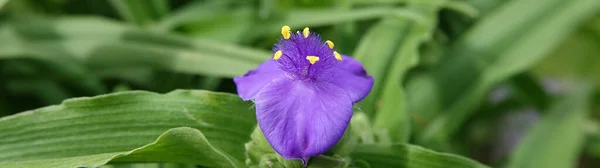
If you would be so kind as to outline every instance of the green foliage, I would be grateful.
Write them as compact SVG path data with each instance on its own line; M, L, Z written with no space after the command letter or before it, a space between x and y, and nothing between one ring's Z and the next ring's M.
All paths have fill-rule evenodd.
M97 167L107 163L152 162L184 163L215 167L246 167L244 159L248 166L303 167L299 160L293 161L282 159L269 145L259 129L255 129L254 133L249 136L256 124L250 104L244 102L235 95L202 91L178 90L164 95L138 91L122 92L89 98L70 99L57 106L51 106L0 119L0 124L10 126L2 128L2 138L0 149L0 167ZM325 156L320 156L311 159L308 167L329 167L335 165L341 167L347 163ZM419 151L425 154L433 151ZM23 130L23 125L31 125ZM469 163L473 161L466 160L461 162ZM402 164L413 164L409 163L398 162ZM456 156L447 156L451 159ZM438 167L445 165L440 163Z
M303 166L300 160L287 160L278 155L271 147L267 141L259 127L256 127L251 136L252 140L245 144L246 149L247 153L246 164L250 167L286 167L295 168L293 167L299 168L303 167Z
M484 168L488 167L465 158L449 154L438 153L418 146L400 144L396 144L391 146L365 145L358 145L352 155L352 156L361 162L363 161L371 167L394 167L417 168L431 168L436 167L455 168Z
M326 153L309 159L307 167L404 167L409 168L466 167L525 167L600 167L600 75L600 0L345 0L324 1L312 0L206 0L202 1L134 0L0 0L0 148L0 167L57 167L150 168L233 167L303 167L300 160L286 160L273 150L257 127L253 104L238 99L232 77L241 76L272 56L270 50L279 37L281 25L289 25L294 31L307 27L335 43L335 49L360 61L375 80L371 93L354 107L354 115L343 138ZM523 109L529 109L537 119L513 119Z
M534 167L561 168L574 167L577 160L577 155L580 151L583 142L585 130L585 119L589 112L590 94L590 87L586 85L582 85L573 93L550 108L547 116L534 127L530 131L511 156L511 159L508 165L509 168Z
M79 161L87 160L80 158L74 159L70 157L90 157L91 162L76 163L82 165L95 166L104 164L114 159L118 162L169 162L203 164L201 165L226 167L243 165L244 153L243 143L247 142L256 122L248 103L242 101L234 95L201 91L178 90L164 95L140 91L122 92L90 98L80 98L67 100L63 104L44 108L1 119L0 123L10 127L2 127L2 136L0 152L0 163L7 162L18 165L24 162L41 159L50 162L56 158ZM69 167L70 161L65 161L64 167ZM45 164L37 161L30 164ZM175 128L177 127L192 127L190 128ZM157 141L152 143L158 137Z
M109 153L92 154L80 156L59 158L42 159L30 161L20 161L4 163L0 163L0 166L7 167L54 167L58 168L81 167L96 167L104 165L110 161L117 162L166 162L199 164L207 166L224 167L244 167L243 164L231 156L211 144L199 130L187 127L180 127L168 130L164 133L154 142L139 148L130 151Z
M539 5L536 0L516 0L508 3L501 8L487 16L486 20L475 25L455 46L449 54L449 60L437 70L435 75L437 90L441 92L441 100L446 110L441 116L436 118L424 131L420 138L423 143L445 143L447 138L455 133L458 128L472 113L485 95L494 85L522 71L531 66L542 58L570 32L574 30L577 22L588 17L596 11L600 5L600 1L589 1L585 0L575 1L550 1ZM456 89L441 89L448 86L457 86Z

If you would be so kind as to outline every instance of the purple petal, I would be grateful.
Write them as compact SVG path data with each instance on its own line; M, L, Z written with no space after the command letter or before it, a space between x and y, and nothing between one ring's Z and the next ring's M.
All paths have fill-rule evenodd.
M236 83L238 95L244 100L252 100L255 96L262 88L275 79L285 76L284 74L285 72L279 68L277 64L272 60L268 60L263 63L256 69L250 71L241 77L236 77L232 80Z
M361 100L366 97L372 88L374 80L372 76L368 76L365 70L361 64L356 60L352 58L347 56L343 56L342 62L338 66L336 70L337 73L329 82L339 87L345 91L351 98L353 103L355 103Z
M320 83L308 81L295 80L291 78L285 77L273 81L264 88L257 94L255 99L257 119L260 127L266 138L274 149L283 157L288 159L295 158L299 158L304 160L308 157L318 155L324 152L337 143L342 136L352 115L352 102L348 94L338 87L332 84L325 82Z

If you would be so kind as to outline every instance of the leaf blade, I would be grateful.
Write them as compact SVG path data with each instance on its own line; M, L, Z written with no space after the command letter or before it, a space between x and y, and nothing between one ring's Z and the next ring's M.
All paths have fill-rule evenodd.
M443 142L454 134L462 123L473 114L474 108L478 107L485 95L495 84L523 71L532 66L542 58L557 44L573 30L577 24L592 14L600 5L600 1L577 0L573 1L552 1L542 4L532 0L518 0L509 2L490 15L471 30L453 49L447 62L437 69L435 76L437 88L441 93L446 112L442 113L429 124L419 138L419 143L435 146L440 149L450 147ZM492 31L494 35L485 35ZM445 88L452 85L452 89ZM548 30L547 27L554 27ZM506 23L508 19L510 24Z
M51 106L6 117L0 119L1 136L6 138L0 139L0 161L4 163L45 159L65 158L106 153L129 151L152 142L157 137L169 129L179 127L188 127L203 130L194 134L200 134L205 137L207 144L211 144L233 158L242 161L245 157L243 144L249 140L252 129L256 124L254 116L249 104L244 102L235 95L203 91L183 90L179 90L164 94L158 94L149 92L135 91L122 92L94 97L70 99L59 105ZM176 161L217 165L205 159L196 158L185 160L171 160Z
M579 88L569 96L553 105L550 109L545 117L530 130L528 132L511 155L507 167L511 168L530 167L565 168L576 166L577 158L582 147L585 134L584 126L589 109L591 94L590 86L584 85Z
M355 160L362 160L369 164L372 167L393 167L416 168L485 168L488 167L484 165L463 157L451 154L440 153L417 146L405 144L395 144L391 146L373 145L367 145L363 144L356 147L352 155Z
M61 168L84 167L98 167L106 164L110 162L163 162L182 163L201 164L207 166L232 167L245 167L241 162L235 159L218 148L214 147L199 130L188 127L180 127L171 129L160 135L158 139L154 142L139 148L130 151L98 154L73 157L35 160L31 161L13 162L0 162L0 166L5 167L13 167L17 168L22 167L52 167Z

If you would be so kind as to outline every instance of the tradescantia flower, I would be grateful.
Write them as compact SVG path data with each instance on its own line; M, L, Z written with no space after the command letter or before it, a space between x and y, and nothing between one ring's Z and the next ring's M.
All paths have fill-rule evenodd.
M273 58L263 63L256 69L250 71L243 76L234 78L239 96L245 100L253 100L255 104L258 123L267 140L276 152L286 159L302 159L304 163L308 157L315 156L323 153L338 142L344 133L352 115L352 104L362 99L370 92L373 84L373 78L368 75L360 63L352 58L340 54L334 50L334 43L328 40L322 41L319 35L311 32L306 28L301 32L292 33L289 26L283 26L281 32L283 36L273 48L274 53Z

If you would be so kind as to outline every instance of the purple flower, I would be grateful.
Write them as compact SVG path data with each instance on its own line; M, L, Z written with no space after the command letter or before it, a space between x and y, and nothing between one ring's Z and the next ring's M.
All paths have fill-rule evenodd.
M283 26L282 31L283 38L273 48L274 54L272 59L263 63L256 69L250 71L242 77L234 77L239 96L245 100L253 100L256 106L256 113L259 126L271 146L283 157L287 159L301 159L305 162L308 157L322 154L339 141L346 129L352 115L352 106L367 95L371 90L373 83L373 78L368 75L360 63L350 57L343 56L333 50L334 44L330 41L322 41L319 35L311 32L306 28L301 32L291 33L289 26Z

